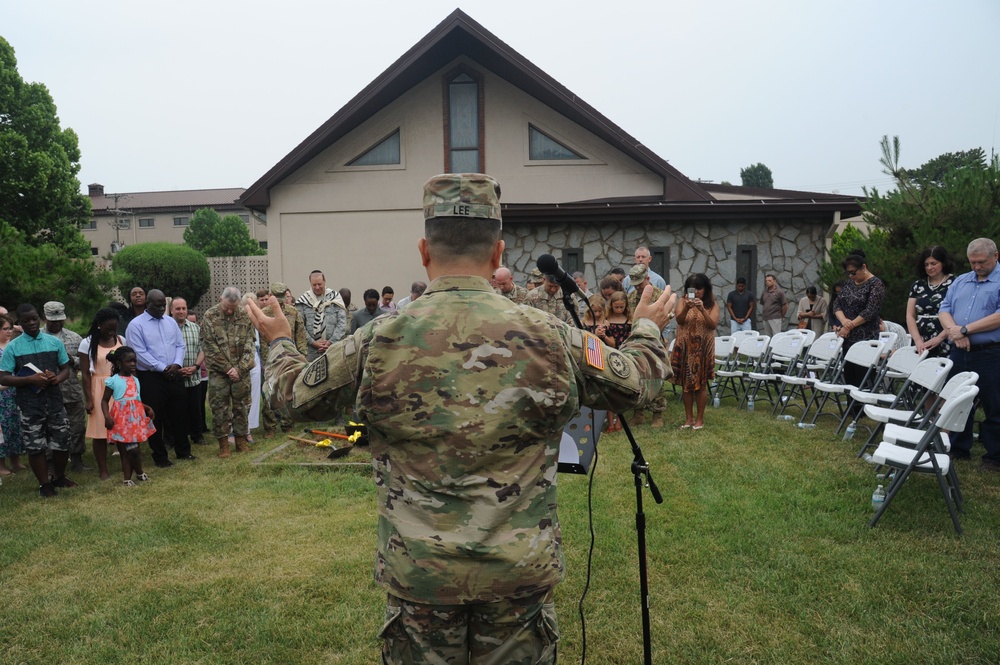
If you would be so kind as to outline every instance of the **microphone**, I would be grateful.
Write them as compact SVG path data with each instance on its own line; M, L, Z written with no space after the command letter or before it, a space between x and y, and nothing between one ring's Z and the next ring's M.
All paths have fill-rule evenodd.
M554 277L556 282L560 285L564 294L568 295L579 292L579 288L574 279L563 270L560 267L556 258L550 254L543 254L538 257L536 265L540 272Z

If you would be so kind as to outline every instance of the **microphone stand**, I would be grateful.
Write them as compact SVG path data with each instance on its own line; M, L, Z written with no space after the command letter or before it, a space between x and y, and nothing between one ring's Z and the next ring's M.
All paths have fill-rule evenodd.
M633 458L631 466L636 492L636 512L635 519L637 535L643 638L644 665L652 665L651 644L651 627L649 607L649 594L646 537L646 523L643 505L643 486L648 487L656 504L664 502L662 496L653 478L648 464L625 419L623 414L617 414L632 448ZM576 326L580 329L584 328L572 299L572 291L563 286L563 304L569 312Z

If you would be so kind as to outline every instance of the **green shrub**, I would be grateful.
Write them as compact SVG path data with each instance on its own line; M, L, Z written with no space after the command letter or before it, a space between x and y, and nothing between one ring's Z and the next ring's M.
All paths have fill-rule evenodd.
M196 307L200 299L209 290L211 275L209 265L204 255L187 246L165 243L146 243L128 246L114 256L114 265L119 290L124 294L137 285L147 290L158 289L170 297L179 296L185 298L191 308Z

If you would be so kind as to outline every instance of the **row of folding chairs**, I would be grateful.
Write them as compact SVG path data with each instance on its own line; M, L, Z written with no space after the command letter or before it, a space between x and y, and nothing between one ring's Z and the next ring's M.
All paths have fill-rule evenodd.
M875 464L880 477L889 478L886 498L869 523L875 527L907 479L915 473L935 476L957 534L962 533L959 517L964 502L951 458L949 432L962 431L976 403L978 374L964 371L948 379L953 364L948 358L928 358L911 346L897 347L896 333L884 333L879 339L854 344L846 354L842 353L842 339L831 332L811 340L793 330L771 337L754 333L716 338L717 373L712 395L718 400L732 398L741 408L752 402L769 402L773 413L782 418L791 407L800 409L799 427L812 427L822 415L839 415L838 435L846 424L853 432L862 414L873 424L858 454ZM849 361L866 369L859 386L845 382L844 367Z

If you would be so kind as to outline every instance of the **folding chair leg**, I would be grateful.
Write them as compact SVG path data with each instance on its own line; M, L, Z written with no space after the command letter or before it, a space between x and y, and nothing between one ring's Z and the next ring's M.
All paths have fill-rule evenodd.
M962 529L957 515L955 503L952 499L951 493L951 489L946 481L946 476L941 474L938 468L936 474L941 490L944 497L957 534L957 535L962 536Z
M897 472L895 479L889 485L886 491L886 495L885 499L869 523L870 528L875 526L886 510L912 469L912 465L904 469Z

